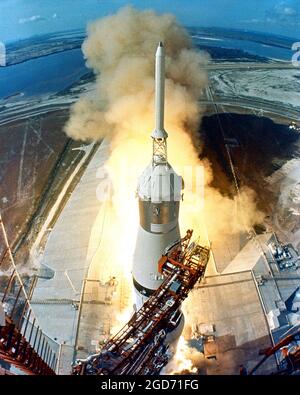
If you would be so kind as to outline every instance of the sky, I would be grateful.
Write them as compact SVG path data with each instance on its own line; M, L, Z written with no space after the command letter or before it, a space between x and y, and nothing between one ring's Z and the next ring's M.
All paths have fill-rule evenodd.
M130 4L140 9L153 9L160 13L168 12L175 14L179 21L186 26L194 26L234 28L265 32L289 36L300 40L300 0L191 0L187 1L179 0L133 0L129 1L117 0L0 0L0 41L5 43L39 34L76 29L84 29L89 21L114 13L121 7Z

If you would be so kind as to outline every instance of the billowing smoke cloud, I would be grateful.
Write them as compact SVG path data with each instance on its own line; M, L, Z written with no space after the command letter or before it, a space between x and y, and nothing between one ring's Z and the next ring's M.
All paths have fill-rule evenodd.
M122 9L115 15L91 23L88 27L88 36L82 47L83 53L87 61L87 65L93 69L97 77L95 97L82 98L73 106L70 119L66 127L67 134L75 139L88 140L98 140L108 135L124 134L124 130L136 129L138 123L138 134L147 133L153 128L154 65L154 55L158 41L163 41L166 48L166 115L166 127L171 126L175 120L177 125L191 134L197 131L202 110L197 104L197 99L207 82L207 74L201 70L201 66L207 62L208 58L204 53L193 50L189 36L183 28L179 26L174 17L168 14L159 16L151 11L138 11L130 7Z

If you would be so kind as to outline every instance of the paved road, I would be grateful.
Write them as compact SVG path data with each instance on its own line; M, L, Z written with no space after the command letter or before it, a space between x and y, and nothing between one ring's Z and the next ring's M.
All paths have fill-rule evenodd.
M224 62L222 63L210 63L205 66L203 66L204 69L209 70L244 70L265 69L298 69L290 62L284 62L270 63L248 62Z
M262 99L245 97L239 96L219 96L213 95L211 91L211 87L208 87L207 92L208 90L207 98L198 100L200 104L213 105L217 112L217 107L215 106L221 105L225 107L239 107L252 110L257 111L263 114L264 112L284 117L294 121L300 121L300 109L298 110L290 106L286 106L283 104L274 102L270 102Z
M15 109L7 110L0 114L0 126L2 126L18 120L31 118L40 115L44 114L48 114L55 111L66 110L70 108L70 106L73 102L70 102L63 103L53 103L46 102L42 104L34 105L28 108L26 105L18 107L15 111Z

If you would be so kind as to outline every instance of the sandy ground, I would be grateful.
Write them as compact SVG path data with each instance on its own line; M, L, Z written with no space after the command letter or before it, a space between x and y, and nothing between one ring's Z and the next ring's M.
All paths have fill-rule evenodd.
M218 71L210 72L210 80L213 88L216 95L227 95L235 97L243 97L267 100L267 101L287 104L292 107L295 107L299 109L300 97L299 91L300 89L299 72L296 68L289 70L245 70L241 71L237 70Z

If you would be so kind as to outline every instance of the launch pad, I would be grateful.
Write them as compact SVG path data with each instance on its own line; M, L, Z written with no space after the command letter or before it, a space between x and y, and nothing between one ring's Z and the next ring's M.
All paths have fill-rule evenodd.
M50 266L48 278L40 277L31 303L38 315L42 326L54 341L56 361L54 365L56 373L70 373L70 360L92 355L75 368L76 374L109 374L115 372L127 373L130 368L134 374L153 372L157 373L167 361L167 346L165 346L166 330L175 328L181 320L181 313L175 304L166 309L156 300L155 305L150 303L164 283L163 272L167 278L173 273L167 271L165 265L176 266L171 269L181 271L182 258L167 255L180 239L178 215L181 192L176 173L170 183L164 181L170 174L172 169L167 160L167 135L163 126L163 79L157 78L156 91L159 110L156 114L156 127L152 134L153 144L153 155L151 163L142 175L138 189L140 216L139 240L134 259L133 285L135 289L136 311L130 322L132 332L128 338L128 324L113 338L116 313L132 305L129 296L132 282L111 270L109 266L112 261L99 253L101 243L105 244L109 237L104 235L105 210L105 206L96 201L95 190L99 187L97 177L106 157L104 140L91 161L92 166L88 168L75 190L63 196L67 202L52 230L46 226L45 231L50 233L43 258L43 267ZM185 334L188 342L202 352L208 363L204 374L236 374L240 362L252 368L258 360L257 351L274 343L288 328L287 317L297 320L294 290L299 282L299 269L295 258L292 267L288 261L282 266L281 262L272 260L264 249L269 242L255 236L252 241L242 234L224 242L213 241L212 260L216 261L215 270L207 270L205 279L195 286L188 306L199 307L201 311L198 315L185 310L186 316L193 317L194 325L187 325ZM21 341L26 350L31 348L19 334L5 330L4 337L12 336L13 346ZM170 296L181 295L180 282L175 281L163 290ZM109 347L117 350L117 355L104 357L101 350L110 352ZM162 59L157 59L159 76L162 77ZM269 360L271 367L276 365L277 354ZM166 320L159 317L162 311L168 311ZM12 290L10 296L13 300L19 290ZM139 315L150 304L149 312ZM294 310L286 313L288 303ZM134 361L143 361L141 366L134 365ZM157 260L163 254L158 271ZM264 372L273 370L264 365ZM37 374L42 371L32 365ZM154 328L146 326L153 321ZM122 324L128 320L121 316ZM153 358L147 360L149 351ZM142 330L137 323L144 323ZM231 145L235 139L227 140ZM110 249L117 248L115 242ZM113 240L121 240L114 235ZM104 362L112 365L104 367ZM7 319L8 326L13 324ZM135 337L141 342L134 342Z
M162 369L168 362L172 355L168 351L167 335L169 327L176 328L181 318L181 314L177 312L182 302L197 282L203 278L209 258L209 249L191 241L192 231L188 231L185 237L175 246L170 249L158 262L158 270L164 277L164 281L160 286L117 334L105 344L98 355L93 355L85 360L77 360L73 371L74 375L127 374L137 374L148 375L159 374Z

